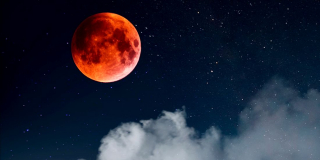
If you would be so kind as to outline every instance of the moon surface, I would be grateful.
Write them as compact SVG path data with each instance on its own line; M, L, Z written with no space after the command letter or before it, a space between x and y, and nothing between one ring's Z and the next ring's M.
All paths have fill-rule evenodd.
M104 12L106 13L99 13L86 18L77 28L72 38L71 49L73 59L77 67L84 75L93 80L106 83L110 82L114 82L124 78L133 70L139 61L141 50L141 44L139 34L133 25L125 18L117 14Z

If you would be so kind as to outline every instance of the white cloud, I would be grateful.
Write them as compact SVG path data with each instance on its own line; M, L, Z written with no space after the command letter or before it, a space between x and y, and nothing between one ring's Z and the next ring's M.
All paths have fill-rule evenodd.
M164 111L162 116L154 120L144 120L139 123L126 123L113 130L106 136L102 139L102 143L99 150L98 160L219 160L285 160L320 159L320 94L315 90L311 90L305 95L301 96L297 91L285 86L281 80L273 79L271 83L267 84L257 95L240 115L240 120L239 135L235 137L227 137L222 140L219 130L214 127L209 128L203 136L199 136L193 128L186 126L185 115L185 111L168 112Z

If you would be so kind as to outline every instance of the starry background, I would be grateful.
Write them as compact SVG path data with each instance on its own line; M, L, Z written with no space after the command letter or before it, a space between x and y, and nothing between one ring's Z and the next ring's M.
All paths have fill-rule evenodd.
M302 94L311 88L320 89L320 4L319 0L263 1L203 0L199 1L162 1L158 0L142 1L121 0L115 1L54 1L31 0L27 1L1 1L1 30L0 34L1 70L1 146L0 159L47 159L60 160L84 158L88 160L96 159L101 138L112 129L125 122L137 122L142 119L156 118L164 110L173 111L186 107L188 125L202 132L210 126L217 126L224 135L237 135L238 114L267 81L276 76L287 80ZM113 12L126 17L136 28L141 38L142 50L139 63L130 75L119 81L112 83L98 83L87 78L77 69L72 59L70 43L75 29L86 17L101 12Z

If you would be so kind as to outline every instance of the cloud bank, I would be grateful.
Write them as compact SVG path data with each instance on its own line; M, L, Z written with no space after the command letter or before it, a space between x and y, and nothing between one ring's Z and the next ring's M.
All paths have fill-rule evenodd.
M283 81L274 78L270 83L265 86L248 105L239 116L240 120L239 133L236 137L230 137L222 135L217 128L213 127L209 128L202 136L199 136L194 129L186 125L185 115L185 111L168 112L164 111L162 116L157 119L143 120L139 123L126 123L112 130L102 139L102 143L99 150L98 160L301 160L305 159L316 160L320 160L320 94L318 91L311 89L304 95L299 95L299 92L289 87L285 86Z

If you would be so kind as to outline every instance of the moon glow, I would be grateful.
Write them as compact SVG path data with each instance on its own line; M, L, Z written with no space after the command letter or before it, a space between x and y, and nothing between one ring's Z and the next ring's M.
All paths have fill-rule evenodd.
M93 80L100 82L112 82L117 81L127 76L135 67L139 61L141 50L141 44L139 34L133 25L125 18L117 14L111 13L98 13L87 18L78 26L72 38L71 49L73 59L77 67L84 75Z

